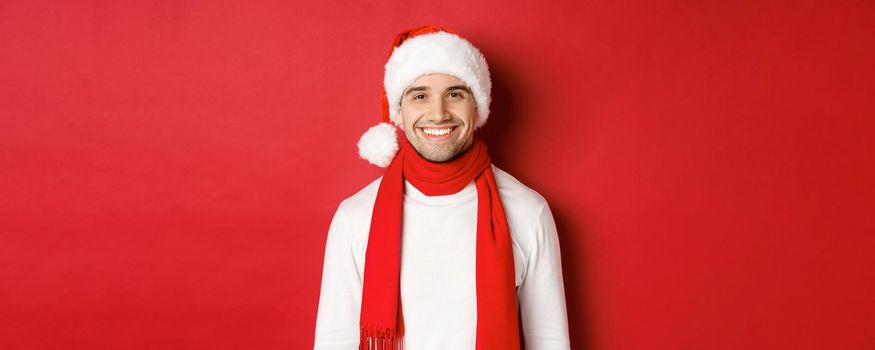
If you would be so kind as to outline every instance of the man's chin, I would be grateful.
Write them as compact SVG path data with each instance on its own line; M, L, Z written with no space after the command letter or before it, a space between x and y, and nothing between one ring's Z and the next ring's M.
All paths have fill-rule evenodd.
M455 152L452 144L448 142L447 146L423 146L423 149L418 153L424 158L430 161L435 162L443 162L448 161L454 158L458 154Z

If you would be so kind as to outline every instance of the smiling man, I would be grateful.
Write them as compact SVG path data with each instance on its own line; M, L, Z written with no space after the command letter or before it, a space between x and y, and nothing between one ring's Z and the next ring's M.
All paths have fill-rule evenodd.
M470 147L473 142L474 124L478 116L472 93L462 80L446 74L428 74L419 77L405 92L400 103L404 131L407 138L421 156L433 162L445 162Z
M315 333L315 349L493 350L519 350L524 341L527 350L570 349L558 235L550 208L543 197L491 163L485 144L473 134L485 123L489 115L491 83L485 58L470 42L449 31L430 25L401 32L395 39L384 77L383 122L369 129L358 143L360 156L371 163L386 168L383 175L340 203L333 217L327 237Z

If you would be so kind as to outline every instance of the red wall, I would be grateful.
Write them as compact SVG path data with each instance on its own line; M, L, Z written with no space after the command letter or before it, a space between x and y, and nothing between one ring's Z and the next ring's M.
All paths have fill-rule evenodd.
M779 3L774 1L578 2L559 4L507 2L358 2L342 5L319 1L222 4L215 2L71 2L3 1L0 12L0 349L302 349L311 348L326 232L336 204L380 175L379 169L357 159L355 143L364 129L378 122L383 64L396 31L427 22L445 25L471 39L487 55L495 82L493 113L483 133L496 164L545 196L552 206L560 231L574 349L873 349L875 317L874 125L875 6L869 1Z

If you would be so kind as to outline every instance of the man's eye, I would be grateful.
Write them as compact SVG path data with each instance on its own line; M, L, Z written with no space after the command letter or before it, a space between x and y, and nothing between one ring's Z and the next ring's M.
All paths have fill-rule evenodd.
M414 95L413 99L420 99L420 97L423 98L425 98L425 95L423 94L416 94L418 95Z
M455 98L459 98L464 97L464 95L460 93L456 92L451 92L449 95L450 97Z

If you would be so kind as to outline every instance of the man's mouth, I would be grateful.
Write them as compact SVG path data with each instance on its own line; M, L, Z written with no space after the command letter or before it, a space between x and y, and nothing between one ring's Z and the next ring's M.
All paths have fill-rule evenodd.
M440 126L438 127L418 127L419 130L422 136L428 140L437 142L449 140L456 132L459 126Z

